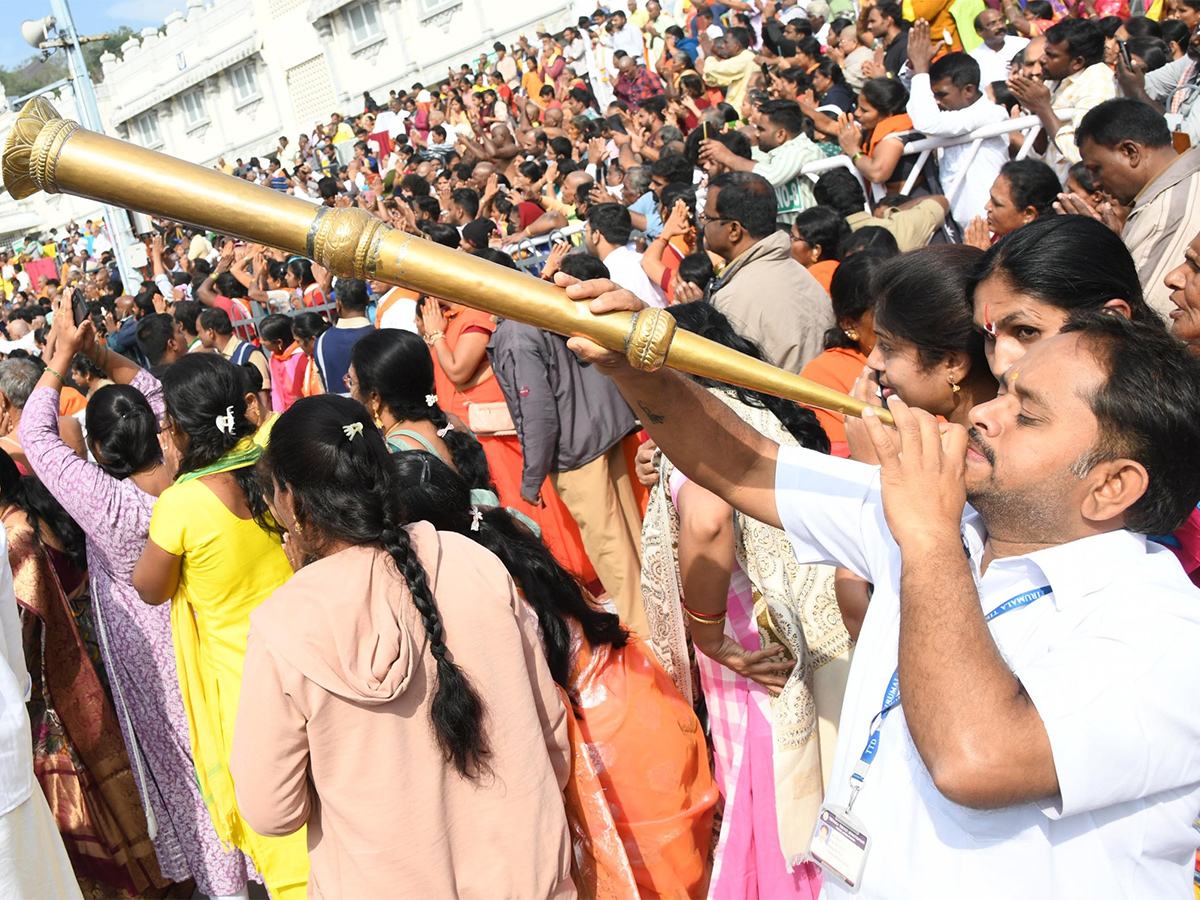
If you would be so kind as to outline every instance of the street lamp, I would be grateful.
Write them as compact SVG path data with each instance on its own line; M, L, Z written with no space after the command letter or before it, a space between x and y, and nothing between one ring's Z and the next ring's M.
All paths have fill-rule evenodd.
M77 34L67 0L50 0L54 14L38 20L26 20L20 28L25 41L48 57L52 49L63 49L66 53L69 75L85 126L89 129L101 134L105 132L81 45L88 42L107 39L109 35L81 36ZM134 293L143 279L130 262L127 251L129 246L135 243L126 211L103 204L104 218L110 230L114 254L125 293ZM57 38L51 38L52 31Z

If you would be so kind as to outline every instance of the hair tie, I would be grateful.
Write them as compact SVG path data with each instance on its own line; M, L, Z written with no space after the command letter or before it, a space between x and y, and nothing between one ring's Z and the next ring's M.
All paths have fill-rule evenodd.
M235 418L233 412L233 405L227 407L225 415L215 417L216 426L219 432L233 435L235 428Z
M423 484L429 482L430 470L430 462L429 457L426 455L422 457L422 470L420 480Z
M437 405L438 399L436 394L426 394L425 399L426 405L429 407L433 407Z
M450 431L454 430L452 422L448 422L446 426L436 431L438 438L444 438Z
M540 538L542 533L541 527L528 516L518 510L511 507L504 507L505 511L512 517L524 524L536 537Z
M351 443L356 436L362 434L364 426L362 422L355 422L350 424L343 426L343 432Z
M472 523L469 529L473 532L478 532L480 529L480 525L483 515L477 506L471 506Z

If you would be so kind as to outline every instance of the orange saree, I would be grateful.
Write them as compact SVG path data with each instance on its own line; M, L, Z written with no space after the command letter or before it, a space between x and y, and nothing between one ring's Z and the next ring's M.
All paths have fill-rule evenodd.
M542 538L560 563L587 584L598 577L586 554L577 524L547 477L542 486L542 505L536 506L525 502L520 495L524 462L519 439L515 432L510 434L476 434L486 456L491 476L502 506L516 509L538 524ZM439 363L436 352L431 348L434 361L435 384L440 408L470 423L470 404L505 403L504 395L486 357L463 389L450 380ZM487 313L463 307L448 313L445 340L448 347L453 351L462 335L471 331L495 332L496 318Z
M624 648L590 647L577 624L569 620L572 636L572 665L568 720L573 759L572 776L565 793L575 861L574 879L581 898L689 898L705 896L709 874L709 855L718 789L710 771L706 741L697 717L644 643L633 634Z

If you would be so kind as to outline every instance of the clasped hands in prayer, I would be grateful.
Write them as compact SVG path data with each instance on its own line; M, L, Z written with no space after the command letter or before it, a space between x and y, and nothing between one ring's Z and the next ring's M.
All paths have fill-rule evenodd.
M860 421L881 468L880 479L885 516L894 539L903 548L945 538L948 533L957 535L966 498L965 471L968 437L966 429L956 424L939 422L935 416L923 410L910 408L894 394L887 403L895 421L895 428L886 427L870 408ZM634 312L648 307L638 297L607 279L599 279L583 282L559 271L553 280L576 302L587 302L589 311L598 315L620 311ZM622 353L608 350L586 338L572 337L567 346L581 358L613 378L626 379L639 376ZM653 438L656 428L651 424L647 429ZM642 373L640 377L657 377L650 373Z

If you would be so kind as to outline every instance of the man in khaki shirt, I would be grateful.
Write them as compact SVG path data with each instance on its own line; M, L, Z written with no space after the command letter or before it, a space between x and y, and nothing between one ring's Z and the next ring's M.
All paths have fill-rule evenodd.
M696 62L706 84L726 88L726 100L740 115L741 107L752 78L757 69L754 52L749 49L750 40L745 28L735 27L730 29L720 41L715 42L702 31L699 38L705 56Z
M944 224L949 208L949 201L941 195L927 196L908 201L897 208L879 207L874 215L866 211L866 199L862 187L856 178L845 169L834 169L822 175L812 191L817 204L834 210L844 216L852 231L867 227L881 227L893 234L901 252L917 249L926 245L934 232Z

